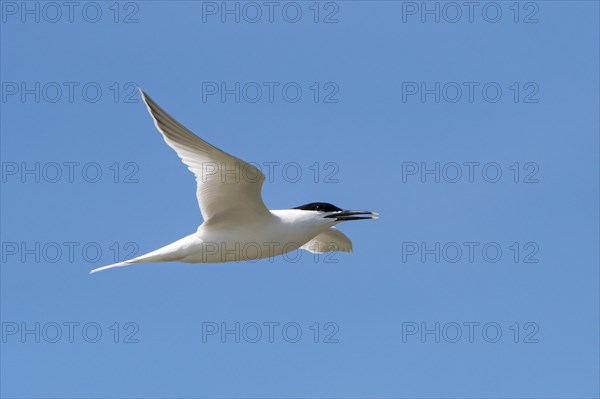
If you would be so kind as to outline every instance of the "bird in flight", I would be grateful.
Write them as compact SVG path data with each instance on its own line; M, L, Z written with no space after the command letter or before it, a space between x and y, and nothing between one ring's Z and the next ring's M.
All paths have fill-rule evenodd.
M168 114L140 89L141 95L158 130L162 135L167 145L173 149L196 178L197 185L196 194L202 216L204 220L195 233L149 253L132 259L94 269L92 273L112 268L150 262L212 263L251 260L274 257L300 248L315 253L335 251L352 252L351 240L334 226L343 221L376 219L379 215L375 212L352 210L343 210L329 203L316 202L284 210L268 210L262 199L261 191L265 176L259 169L211 145L191 132Z

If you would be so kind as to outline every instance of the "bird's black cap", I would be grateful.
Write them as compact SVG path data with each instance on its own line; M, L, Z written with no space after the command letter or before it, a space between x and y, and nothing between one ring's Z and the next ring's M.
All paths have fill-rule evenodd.
M315 202L293 208L293 209L306 210L314 211L331 212L336 212L341 211L343 210L329 203L319 202Z

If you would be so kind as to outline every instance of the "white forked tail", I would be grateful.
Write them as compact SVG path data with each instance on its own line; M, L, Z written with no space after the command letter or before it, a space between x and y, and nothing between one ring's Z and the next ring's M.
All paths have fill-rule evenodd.
M118 267L127 266L138 263L142 262L144 261L139 261L135 259L125 261L108 265L98 268L91 270L90 273L91 274L108 269Z
M186 243L195 239L194 235L188 236L168 245L143 255L136 258L108 265L91 270L90 274L109 269L119 267L128 266L141 263L152 262L162 262L177 261L183 259L187 254L186 247Z

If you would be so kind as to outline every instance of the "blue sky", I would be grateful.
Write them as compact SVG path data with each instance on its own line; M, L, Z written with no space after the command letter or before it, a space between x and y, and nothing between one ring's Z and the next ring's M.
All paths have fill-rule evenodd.
M1 151L1 396L14 398L79 397L499 397L590 398L599 396L599 263L598 254L599 10L597 1L477 2L470 8L462 3L381 1L240 3L168 1L47 3L1 1ZM316 201L381 212L378 221L346 223L340 227L354 242L354 253L318 257L305 253L251 263L142 265L89 275L90 269L157 248L194 231L201 222L194 194L194 178L164 143L134 89L141 85L166 110L207 141L260 167L270 180L263 188L265 203L274 210Z

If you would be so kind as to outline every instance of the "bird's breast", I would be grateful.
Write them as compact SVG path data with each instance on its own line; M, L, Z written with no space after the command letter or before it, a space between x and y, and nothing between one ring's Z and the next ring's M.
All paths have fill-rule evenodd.
M216 263L225 262L248 261L273 257L296 250L316 236L320 232L318 228L311 228L285 223L281 223L277 219L266 223L242 226L235 228L199 228L197 235L200 243L194 252L189 255L184 261L192 263Z

